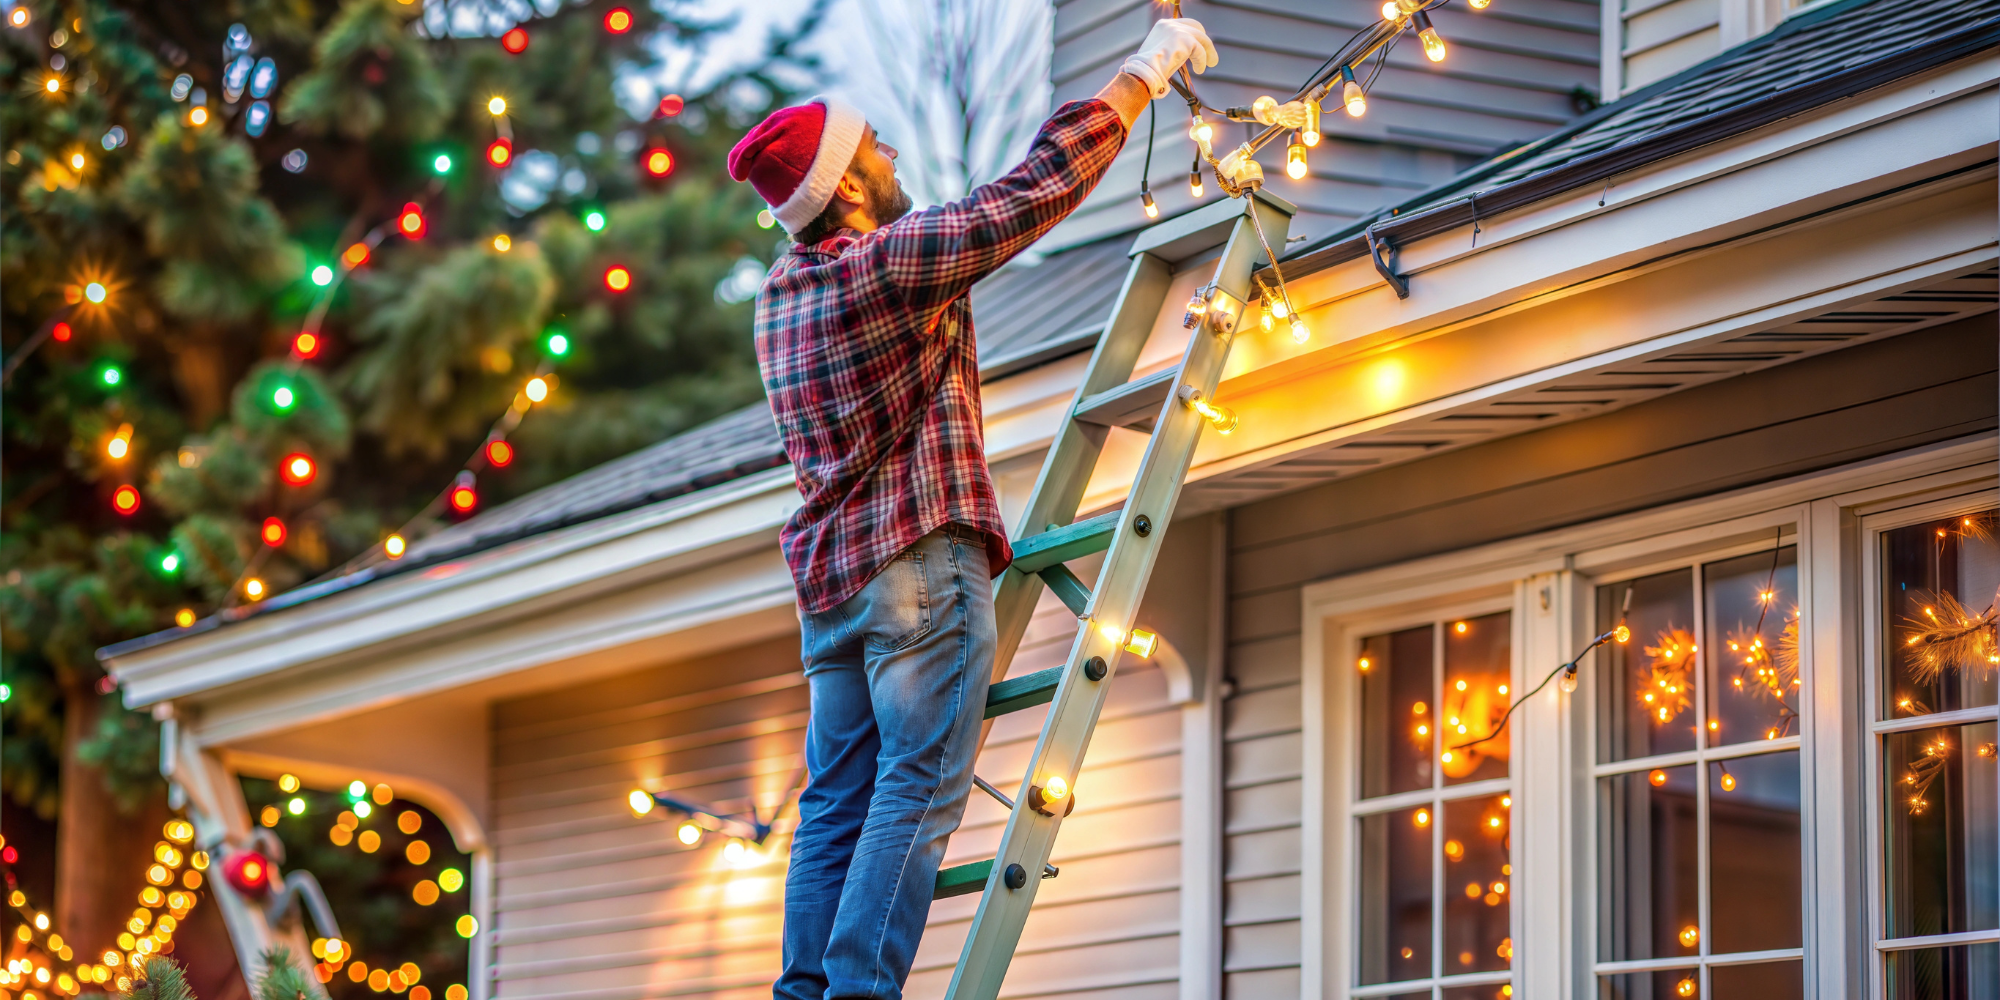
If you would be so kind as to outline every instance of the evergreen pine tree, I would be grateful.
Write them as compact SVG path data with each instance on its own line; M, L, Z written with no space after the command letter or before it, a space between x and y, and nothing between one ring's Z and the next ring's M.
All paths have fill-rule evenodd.
M531 4L405 0L22 0L28 23L0 29L0 136L0 352L6 356L0 410L0 652L6 685L0 779L10 797L62 823L57 915L69 937L96 942L115 935L130 894L82 872L136 869L158 825L120 817L161 806L155 723L124 708L94 659L100 646L253 603L252 577L267 595L380 556L382 537L409 523L419 535L449 520L438 498L462 467L475 471L482 508L757 399L748 299L716 291L725 278L767 265L782 234L758 224L759 202L723 175L722 157L744 129L816 68L796 50L822 10L772 40L763 63L718 77L673 115L634 116L619 103L620 77L653 70L660 33L694 46L720 27L681 13L681 3L629 3L630 31L607 29L611 0ZM483 466L481 443L531 373L549 366L559 389L513 433L519 461L502 470ZM280 466L293 453L312 456L312 482L288 484ZM406 203L422 205L422 238L399 236L394 223ZM526 51L510 52L499 36L528 10ZM651 177L640 160L660 147L677 161L667 178ZM514 155L505 171L487 164L488 144L506 135ZM602 276L615 263L634 275L628 292L607 290ZM344 253L382 233L360 264ZM301 329L318 331L313 351L296 349Z

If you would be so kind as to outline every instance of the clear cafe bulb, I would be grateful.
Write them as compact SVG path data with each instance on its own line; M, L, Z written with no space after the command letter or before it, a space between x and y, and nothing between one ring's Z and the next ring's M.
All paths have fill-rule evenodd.
M1363 89L1355 78L1351 67L1342 66L1343 87L1342 91L1344 104L1347 112L1351 117L1359 118L1366 113L1366 97Z
M1308 165L1306 155L1306 146L1302 138L1295 132L1293 142L1287 146L1287 165L1286 169L1288 176L1295 180L1302 179L1308 174Z
M1417 28L1419 37L1422 42L1427 58L1434 63L1443 62L1447 53L1446 45L1437 32L1426 12L1419 10L1413 16L1413 22Z

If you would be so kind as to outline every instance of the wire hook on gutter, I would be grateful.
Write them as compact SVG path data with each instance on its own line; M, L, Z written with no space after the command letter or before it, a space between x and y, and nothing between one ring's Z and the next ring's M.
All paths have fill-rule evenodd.
M1374 230L1377 223L1369 226L1363 231L1375 269L1395 291L1400 299L1407 299L1409 295L1409 282L1407 276L1397 273L1385 257L1384 249L1393 254L1394 247L1388 245L1386 239L1377 237Z

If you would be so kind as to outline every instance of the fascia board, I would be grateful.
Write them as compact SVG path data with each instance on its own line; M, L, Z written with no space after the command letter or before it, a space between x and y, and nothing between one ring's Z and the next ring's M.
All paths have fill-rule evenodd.
M633 584L621 574L636 573L647 579L680 573L748 551L774 545L776 529L800 502L788 467L761 473L701 495L692 503L666 503L494 549L205 634L111 658L105 665L124 689L127 706L135 707L232 684L446 628L552 595L587 596L591 589Z

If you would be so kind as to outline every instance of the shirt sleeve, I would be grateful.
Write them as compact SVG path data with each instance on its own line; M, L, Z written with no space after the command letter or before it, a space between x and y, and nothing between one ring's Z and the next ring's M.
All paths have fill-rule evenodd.
M1096 100L1066 103L1040 129L1023 162L1001 178L981 186L959 201L914 213L884 229L876 244L885 276L910 308L922 314L922 329L933 329L930 316L1039 239L1076 208L1103 177L1126 139L1126 129L1117 112L1104 102Z

